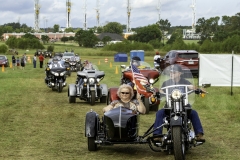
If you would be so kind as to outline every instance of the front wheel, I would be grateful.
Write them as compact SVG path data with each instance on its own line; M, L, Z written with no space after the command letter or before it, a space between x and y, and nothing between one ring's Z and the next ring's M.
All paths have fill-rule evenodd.
M91 151L96 151L97 149L97 144L95 143L95 139L97 138L93 137L88 137L88 150Z
M185 160L185 147L184 138L182 134L182 130L181 126L175 126L172 128L173 142L173 148L174 152L175 160Z
M145 97L144 96L143 103L146 109L146 113L144 114L148 114L149 112L149 98Z
M63 82L59 82L58 85L58 92L61 93L63 88L62 83Z
M95 91L91 91L90 103L91 105L95 105Z

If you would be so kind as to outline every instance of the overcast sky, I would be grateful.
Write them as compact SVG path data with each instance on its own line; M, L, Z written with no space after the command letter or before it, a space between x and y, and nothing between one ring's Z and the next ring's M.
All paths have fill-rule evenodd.
M0 0L0 26L6 23L17 22L24 23L34 28L34 6L35 0ZM161 19L168 19L172 26L176 26L180 25L185 26L191 26L192 22L192 10L190 7L192 0L161 0L161 7L160 11ZM196 20L203 17L206 19L217 16L222 17L223 15L232 16L240 12L240 0L196 0ZM62 27L66 27L66 0L39 0L40 8L39 21L40 19L39 28L49 27L53 27L54 24L58 24ZM132 28L149 25L158 22L158 16L157 5L159 0L130 0L131 8L131 21L130 26ZM108 22L118 22L122 24L127 24L127 0L99 0L100 4L99 8L100 14L100 24L104 25ZM94 27L97 23L96 16L97 0L76 0L71 0L72 5L71 8L71 20L70 22L72 27L79 27L83 28L85 10L84 9L85 1L86 3L87 27Z

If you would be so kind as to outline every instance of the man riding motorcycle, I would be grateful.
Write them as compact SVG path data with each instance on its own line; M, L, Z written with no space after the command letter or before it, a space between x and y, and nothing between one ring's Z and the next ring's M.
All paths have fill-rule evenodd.
M161 88L163 88L167 86L184 84L189 85L191 85L187 88L192 89L196 89L188 80L181 78L181 76L183 73L182 67L179 65L175 64L171 66L170 73L169 73L171 78L163 83ZM203 137L204 134L202 125L199 117L197 112L196 111L192 109L190 116L190 119L192 123L194 130L195 133L197 138L196 137L196 141L203 142L205 142L205 140ZM160 109L162 110L157 111L154 125L154 129L160 126L164 123L164 117L166 117L166 114L164 108ZM158 135L162 134L162 127L153 132L154 135ZM180 87L182 88L177 88L181 90L183 91L181 92L186 92L184 87ZM160 90L160 93L165 93L165 90ZM161 138L155 138L155 140L157 140L161 141ZM170 90L169 93L171 92Z

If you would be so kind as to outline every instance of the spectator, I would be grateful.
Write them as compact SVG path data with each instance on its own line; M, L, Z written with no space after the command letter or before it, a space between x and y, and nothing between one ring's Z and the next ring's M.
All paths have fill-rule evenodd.
M42 52L39 56L40 68L44 68L43 67L44 55L43 57Z
M33 60L33 68L36 68L36 63L37 59L36 55L34 55Z
M16 59L14 55L14 54L13 52L12 59L12 63L13 71L15 69L16 63Z
M17 68L19 68L20 64L20 60L18 56L16 61L17 63Z
M25 68L25 56L23 55L20 62L21 62L21 69L24 70Z

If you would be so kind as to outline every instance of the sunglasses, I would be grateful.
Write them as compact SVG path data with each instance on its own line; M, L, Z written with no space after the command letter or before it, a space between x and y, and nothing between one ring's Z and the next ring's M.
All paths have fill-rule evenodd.
M121 92L121 94L129 94L129 92Z

